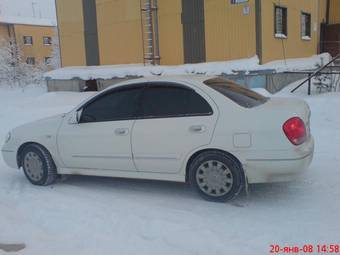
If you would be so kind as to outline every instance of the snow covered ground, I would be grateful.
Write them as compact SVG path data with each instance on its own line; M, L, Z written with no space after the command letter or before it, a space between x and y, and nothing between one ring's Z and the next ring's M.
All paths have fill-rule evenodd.
M75 255L130 254L170 254L269 254L269 245L274 244L284 245L325 244L340 243L340 163L340 117L340 93L325 94L306 97L302 88L297 94L307 100L312 110L312 131L316 140L315 158L304 179L289 183L250 186L250 196L243 195L236 201L226 204L209 203L201 199L184 184L122 179L73 176L50 187L35 187L27 182L22 172L6 167L0 155L0 243L24 243L27 247L17 254L33 255L46 254L52 255L69 254ZM69 93L46 93L44 87L29 87L23 91L19 89L0 88L0 145L8 130L23 122L66 111L91 94ZM288 88L278 94L282 96L289 96Z

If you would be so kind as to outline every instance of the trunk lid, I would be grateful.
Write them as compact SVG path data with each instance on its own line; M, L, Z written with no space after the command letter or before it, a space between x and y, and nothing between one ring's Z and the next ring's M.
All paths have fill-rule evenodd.
M256 108L259 110L265 111L269 119L272 115L275 119L279 118L282 124L289 119L293 117L299 117L304 121L306 128L308 138L310 135L310 121L311 113L309 105L305 101L301 99L293 98L284 98L274 97L269 99L266 103Z

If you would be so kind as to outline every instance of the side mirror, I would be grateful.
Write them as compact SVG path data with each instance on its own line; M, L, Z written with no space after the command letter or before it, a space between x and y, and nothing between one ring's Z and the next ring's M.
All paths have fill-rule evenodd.
M76 118L77 124L80 123L81 117L82 117L83 109L81 109L77 111L76 114Z
M82 113L83 110L81 108L80 110L72 112L70 117L68 121L69 124L78 124L80 121Z

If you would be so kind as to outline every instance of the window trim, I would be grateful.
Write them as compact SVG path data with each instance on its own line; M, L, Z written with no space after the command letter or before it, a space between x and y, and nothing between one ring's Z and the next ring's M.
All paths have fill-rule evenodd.
M166 87L170 87L179 88L194 92L195 93L201 97L209 106L211 108L211 112L207 113L187 114L168 115L160 116L145 116L137 117L137 120L144 119L163 119L178 118L191 117L210 116L214 114L214 110L211 104L211 102L210 104L206 98L205 98L194 89L190 87L180 83L172 82L157 81L153 81L148 83L140 98L140 104L142 104L142 100L145 92L151 87L162 87L162 86ZM140 111L139 111L137 115L142 115ZM143 107L138 108L141 110L142 108Z
M310 41L312 38L312 17L311 13L310 13L303 11L301 13L300 23L301 37L301 39L304 41ZM303 16L308 16L309 18L309 35L306 34L306 35L303 34L302 19ZM307 24L305 24L306 26L306 30L307 28Z
M46 46L51 46L52 44L52 37L50 36L43 36L43 45ZM50 41L50 43L46 44L45 42L45 38L48 38Z
M279 39L288 39L288 8L284 6L274 4L274 38ZM279 8L286 11L285 12L286 22L284 23L282 28L283 32L282 33L278 33L277 31L277 27L276 10L278 8Z
M24 35L23 37L23 41L24 45L28 45L29 46L33 45L34 41L33 43L33 36ZM25 42L25 38L28 38L26 37L31 38L31 43L27 43Z

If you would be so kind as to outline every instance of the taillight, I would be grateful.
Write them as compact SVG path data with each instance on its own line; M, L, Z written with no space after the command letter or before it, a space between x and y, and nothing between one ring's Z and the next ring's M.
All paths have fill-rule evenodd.
M307 133L305 124L301 118L297 117L293 117L285 122L283 126L283 130L285 134L291 143L295 145L300 145L306 141Z

